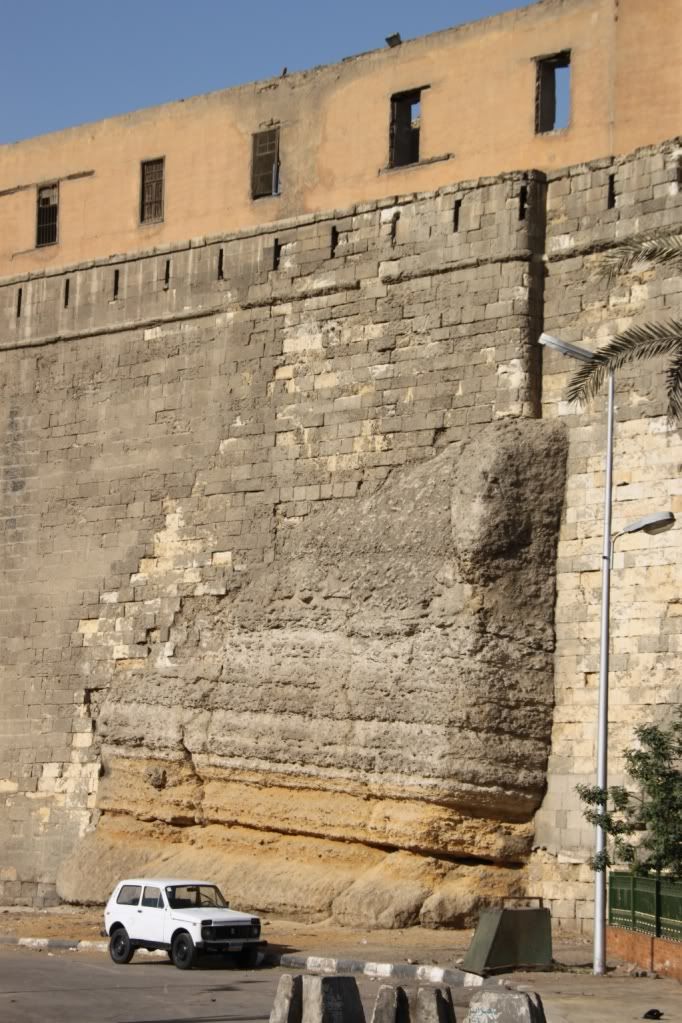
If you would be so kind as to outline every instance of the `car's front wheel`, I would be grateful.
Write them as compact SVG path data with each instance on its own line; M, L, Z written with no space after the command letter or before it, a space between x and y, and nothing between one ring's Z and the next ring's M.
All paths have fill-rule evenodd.
M172 942L170 955L172 963L179 969L187 970L192 968L196 959L196 949L191 935L184 931L175 935Z
M109 944L109 950L110 956L114 963L121 965L128 964L133 957L135 950L130 941L129 935L124 927L119 927L111 933Z

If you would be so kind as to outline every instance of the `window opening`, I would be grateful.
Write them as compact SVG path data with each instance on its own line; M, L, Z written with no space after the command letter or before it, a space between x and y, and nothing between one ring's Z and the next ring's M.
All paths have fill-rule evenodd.
M455 199L453 210L453 232L457 233L459 231L460 221L460 215L462 204L462 200L462 198Z
M519 221L524 221L526 218L528 199L528 188L525 184L521 186L519 194Z
M570 51L563 51L553 55L536 59L536 96L535 107L536 133L544 133L568 128L570 118Z
M113 300L116 300L118 298L119 290L120 272L117 268L114 272L113 287Z
M17 319L21 318L22 308L23 289L20 287L17 292L16 315Z
M616 205L616 177L614 173L608 175L607 209L613 209Z
M69 304L70 290L70 279L66 278L64 285L64 293L63 300L64 308L68 308Z
M224 252L223 248L220 248L218 253L217 276L217 280L224 280Z
M36 243L37 247L56 243L58 228L58 186L56 183L38 188L37 197L37 220Z
M393 167L404 166L419 162L420 152L421 95L423 88L393 95L391 99L391 113L389 165Z
M280 194L280 130L278 126L264 131L257 132L253 135L252 158L252 199L268 196L275 196Z
M165 262L164 281L164 289L168 290L170 282L171 264L171 260L167 259Z
M278 270L280 266L281 255L283 246L279 239L275 237L273 247L273 270Z
M339 237L339 233L338 229L336 225L332 225L331 229L330 244L330 257L333 258L335 257L337 246L338 248Z
M164 216L164 158L141 162L141 188L140 219L142 223L161 222Z

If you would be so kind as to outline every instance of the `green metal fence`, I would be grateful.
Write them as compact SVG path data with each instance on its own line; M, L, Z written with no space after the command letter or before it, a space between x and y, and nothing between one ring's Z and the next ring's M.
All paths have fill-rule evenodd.
M612 872L609 876L609 924L671 940L682 941L682 882L661 878L640 877L628 873Z

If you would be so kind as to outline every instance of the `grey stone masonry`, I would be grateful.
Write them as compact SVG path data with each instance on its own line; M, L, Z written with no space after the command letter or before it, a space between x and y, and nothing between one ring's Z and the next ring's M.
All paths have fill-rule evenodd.
M453 443L478 437L483 425L508 418L562 418L570 435L569 472L557 569L554 729L545 802L537 817L536 856L528 866L530 894L545 894L557 920L581 927L589 897L579 866L590 843L574 795L575 782L588 778L594 755L595 617L602 438L600 402L580 416L562 400L568 367L540 354L536 341L543 327L573 341L598 343L635 319L679 314L682 279L673 272L636 274L610 291L593 273L601 253L620 240L682 222L680 140L546 175L530 170L285 221L229 236L191 239L183 245L0 280L0 450L2 459L0 617L0 902L42 905L54 900L57 868L97 819L101 737L107 732L105 677L128 680L144 669L149 650L165 650L184 600L226 596L252 569L267 567L275 556L277 527L298 525L326 502L350 502L379 492L393 469L425 462ZM673 572L679 548L673 532L655 550L624 545L619 566L633 570L623 585L634 611L615 598L614 699L615 743L626 742L634 712L653 703L645 682L655 672L658 714L681 699L674 666L682 641L682 620ZM618 499L643 515L650 500L679 501L680 442L664 429L659 366L620 376L619 422L623 425ZM130 747L143 745L131 724ZM201 628L186 639L201 646Z

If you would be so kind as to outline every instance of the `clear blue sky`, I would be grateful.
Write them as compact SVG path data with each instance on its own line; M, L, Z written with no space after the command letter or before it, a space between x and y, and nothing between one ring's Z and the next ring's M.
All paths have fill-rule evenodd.
M526 5L530 0L233 0L38 0L2 4L0 38L0 142L9 142L143 107L279 74L285 65L293 72L381 46L387 33L399 31L405 39Z

